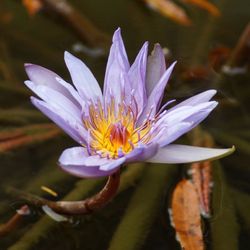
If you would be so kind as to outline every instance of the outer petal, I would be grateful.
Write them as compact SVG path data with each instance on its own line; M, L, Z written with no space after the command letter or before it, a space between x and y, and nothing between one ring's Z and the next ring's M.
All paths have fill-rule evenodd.
M144 161L150 158L154 155L155 155L159 147L160 146L156 143L153 143L149 145L141 145L141 146L136 148L128 154L126 156L125 154L126 162L130 163L131 162L135 162Z
M157 111L164 93L164 90L176 63L175 61L165 72L149 96L147 104L142 114L139 119L139 124L142 123L146 116L150 116L148 117L150 118L154 117Z
M32 90L35 93L42 99L58 110L62 110L67 113L75 119L76 121L81 122L81 109L78 107L67 98L59 92L56 91L48 87L43 85L39 85L33 82L29 81L25 81L26 86Z
M71 76L72 80L80 95L80 96L86 100L91 100L95 102L99 99L102 100L102 93L99 85L95 78L87 66L79 59L74 56L68 52L65 52L65 62L67 66Z
M182 106L194 106L199 104L205 102L209 101L217 92L216 90L210 89L212 90L208 90L191 97L192 98L189 98L170 109L171 111L178 108Z
M153 89L160 79L166 70L166 68L165 57L161 47L160 44L156 44L155 43L154 48L151 54L148 58L147 64L146 79L146 91L148 97L151 93Z
M218 103L214 101L209 101L211 102L207 102L199 104L196 106L182 106L177 109L166 112L159 120L156 124L158 127L160 124L164 124L168 126L176 125L178 122L185 121L192 122L196 122L194 114L195 115L205 111L210 111L210 112L216 107Z
M145 104L146 98L145 80L146 74L147 58L148 46L148 42L146 42L141 49L136 58L134 62L129 70L128 75L130 80L132 92L135 100L137 104L138 111L138 114L142 114L141 113ZM126 93L130 96L131 96L131 91L130 93Z
M81 177L96 177L107 176L111 174L116 171L116 170L122 163L121 158L117 160L112 160L104 159L105 161L104 163L103 159L99 158L99 161L96 157L96 163L94 167L94 165L88 166L86 166L85 162L87 161L90 156L88 154L85 148L81 147L75 147L71 148L65 149L59 159L59 164L63 170L73 175ZM103 170L100 169L103 168Z
M169 144L181 136L189 131L197 125L208 116L209 113L217 106L217 102L213 101L209 101L211 102L202 103L194 107L190 106L184 106L177 109L171 111L161 118L157 125L156 129L163 129L154 139L153 137L153 141L158 142L161 147L165 146L165 145Z
M151 141L156 143L156 142L162 147L174 141L180 137L184 134L188 132L193 126L193 124L189 122L181 122L174 126L168 127L166 127Z
M28 76L30 80L38 85L46 86L58 92L59 92L70 100L76 105L82 104L79 101L79 96L75 89L69 84L65 82L63 84L59 81L56 79L61 79L62 81L62 78L60 77L55 73L43 67L37 65L31 64L25 64L25 69Z
M209 160L213 160L221 158L230 154L234 152L235 149L234 146L231 148L223 149L207 148L190 146L182 145L176 145L172 144L160 149L159 150L157 154L151 158L147 160L148 162L159 163L166 163L170 164L177 163L188 163Z
M119 102L124 89L124 85L122 82L122 77L124 78L128 72L129 68L130 67L125 49L121 35L120 29L117 29L114 34L113 37L113 43L111 47L107 65L106 70L104 82L104 93L105 103L109 103L111 98L111 97L115 97ZM130 83L128 81L126 87L126 88L131 89Z
M85 142L85 130L82 126L82 125L78 123L71 117L66 113L65 114L62 110L58 110L52 107L48 104L43 101L39 100L35 97L31 97L31 100L34 106L35 106L48 117L67 133L69 136L80 144L86 143Z

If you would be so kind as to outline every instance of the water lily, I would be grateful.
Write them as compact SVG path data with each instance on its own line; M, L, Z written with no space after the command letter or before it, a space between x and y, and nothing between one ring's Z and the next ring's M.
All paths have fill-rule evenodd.
M143 45L132 65L130 66L119 28L114 33L106 70L103 93L93 74L83 62L68 52L65 52L65 61L73 82L74 87L53 72L38 65L26 64L25 68L30 80L24 82L40 99L31 96L32 103L77 142L81 146L65 149L59 159L59 164L64 171L80 177L97 177L110 175L118 170L120 166L128 163L142 161L157 163L186 163L218 158L229 154L235 149L217 149L171 144L178 138L192 129L208 116L211 111L217 106L217 102L209 100L216 94L216 90L208 90L192 97L170 108L168 106L173 100L160 107L164 91L174 67L175 63L166 69L164 56L160 45L156 44L151 55L147 56L148 46L147 42Z

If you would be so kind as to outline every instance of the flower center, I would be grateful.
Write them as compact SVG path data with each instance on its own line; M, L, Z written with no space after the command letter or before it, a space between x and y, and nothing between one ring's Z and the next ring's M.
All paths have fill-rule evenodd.
M133 150L139 143L147 143L150 139L150 131L152 123L149 122L141 126L136 127L136 121L137 115L132 111L131 107L124 104L116 106L114 102L112 102L105 111L100 102L97 106L93 104L89 105L88 115L83 117L83 123L85 127L89 134L89 138L86 146L88 150L90 155L97 154L101 157L114 158L119 158Z

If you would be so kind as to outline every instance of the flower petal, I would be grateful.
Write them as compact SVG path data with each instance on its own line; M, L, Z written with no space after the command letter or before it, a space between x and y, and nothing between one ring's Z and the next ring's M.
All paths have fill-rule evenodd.
M81 105L81 101L79 104L79 97L77 92L71 85L67 83L61 84L62 83L56 79L63 79L60 77L55 73L45 68L38 65L30 64L25 64L25 69L28 76L31 81L38 85L46 86L58 92L59 92L66 97L72 102L76 105Z
M122 93L123 95L124 89L124 83L123 83L121 78L126 76L128 72L130 66L128 60L126 52L121 35L120 29L117 29L114 34L113 37L113 43L111 47L107 64L104 82L104 93L105 103L110 103L111 98L115 97L119 103ZM128 86L129 90L131 87L129 82L127 82L126 89Z
M153 89L160 79L166 70L165 56L161 47L160 44L156 44L155 43L154 48L151 54L148 58L147 64L146 79L146 91L148 97L151 93Z
M156 142L162 147L169 144L174 141L180 137L184 134L188 132L193 126L193 124L189 122L183 122L179 123L174 126L168 127L166 127L151 141L156 143Z
M86 138L85 134L85 130L82 126L82 125L78 123L73 119L68 114L63 112L62 110L58 110L52 107L48 104L34 97L31 97L31 101L33 104L35 106L49 118L67 133L69 136L80 144L86 143L84 138Z
M224 149L210 148L198 147L183 145L176 145L172 144L158 150L157 154L151 158L147 160L148 162L157 163L165 163L169 164L178 163L188 163L209 160L215 160L221 158L230 154L234 152L235 151L235 147Z
M211 89L198 94L189 98L170 109L171 111L178 108L182 106L194 106L204 102L208 102L217 92L216 90Z
M111 160L107 163L102 165L101 164L99 169L105 171L113 171L122 165L125 161L126 160L125 157L121 157L123 158L114 159L116 160Z
M156 143L153 143L149 145L143 145L139 147L136 148L132 151L126 155L125 154L126 162L130 163L131 162L135 162L144 161L150 158L154 155L155 155L159 147L160 146Z
M95 102L100 99L101 101L102 99L102 93L99 85L95 78L89 69L82 61L66 51L65 54L65 62L70 73L73 82L78 91L80 96L86 100L91 100Z
M160 124L164 124L168 126L176 125L179 122L183 121L192 122L196 122L195 118L194 114L195 115L201 112L208 111L210 112L219 104L215 101L211 101L209 102L201 103L195 106L182 106L177 109L172 110L172 109L166 112L165 113L159 120L156 124L158 127Z
M81 122L81 109L78 107L61 93L50 88L44 85L40 85L30 81L25 81L25 85L29 88L35 93L42 99L58 110L62 110L66 112L72 116L76 121Z
M80 177L97 177L106 176L110 175L115 172L117 168L121 165L123 160L120 160L121 158L117 160L110 160L98 157L95 164L96 165L86 166L86 162L90 156L88 154L86 149L82 147L72 147L74 148L69 148L65 150L64 150L59 159L59 164L63 170L73 175ZM103 167L102 171L101 167ZM104 159L105 163L103 161Z
M164 93L164 90L172 72L176 63L175 61L165 72L157 84L154 88L149 97L148 100L147 104L143 112L138 121L139 124L141 124L145 118L145 117L152 118L154 117L158 109L162 98Z
M211 102L201 103L194 107L190 106L182 106L177 109L172 110L168 113L167 111L165 115L161 116L163 117L156 123L155 129L161 130L157 136L153 138L152 142L158 142L161 147L171 143L172 142L177 139L181 136L189 131L196 126L207 117L210 112L216 107L218 103L214 101L209 101Z
M146 74L147 58L148 46L148 42L146 42L142 47L136 58L134 62L129 70L128 75L130 80L131 86L131 90L133 94L134 99L135 99L138 110L138 115L140 115L142 111L145 104L146 98L145 80ZM131 91L130 93L126 93L130 96L131 96Z

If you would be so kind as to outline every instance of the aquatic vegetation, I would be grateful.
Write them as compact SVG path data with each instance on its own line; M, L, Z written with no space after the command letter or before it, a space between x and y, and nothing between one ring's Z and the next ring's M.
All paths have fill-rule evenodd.
M185 26L190 26L192 23L191 19L190 19L185 10L185 9L180 6L173 1L171 0L143 0L149 7L158 12L162 15L172 20L173 21ZM218 8L212 3L206 0L182 0L183 3L188 4L192 4L197 6L207 11L212 15L217 17L220 16L220 12Z
M164 249L178 250L181 246L175 239L176 232L170 225L167 209L174 186L185 176L202 190L199 203L210 204L210 218L201 217L204 249L219 249L242 250L249 249L249 208L250 204L249 191L249 90L249 52L247 17L247 1L243 0L235 5L235 1L208 1L217 5L222 14L220 20L190 5L209 3L203 0L191 0L171 1L184 12L192 23L188 28L165 19L158 14L145 8L142 1L89 1L25 0L21 1L3 0L1 4L0 79L1 96L0 101L0 143L26 136L31 138L30 142L25 140L15 147L11 147L1 154L0 209L0 233L4 225L5 236L0 241L0 249L97 249L119 248L139 250ZM196 164L198 181L186 174L190 167L185 164L172 165L139 163L139 168L134 165L122 168L120 184L115 199L96 213L78 216L74 215L66 222L57 222L51 209L47 216L38 206L9 191L9 185L25 193L31 193L54 202L83 200L98 192L106 179L80 179L66 173L56 166L58 158L63 149L74 145L70 138L52 123L46 128L48 118L29 104L30 91L21 84L25 78L23 67L24 62L30 61L52 68L67 79L61 58L64 49L71 51L84 60L94 71L96 79L102 79L105 63L105 57L110 45L110 36L103 40L100 34L112 31L116 25L126 28L126 51L132 57L138 48L138 44L143 40L158 41L169 50L169 54L164 56L167 62L178 59L178 64L171 78L163 103L172 99L183 100L207 89L215 89L219 92L215 97L219 104L213 113L202 125L201 139L206 131L211 131L216 146L196 144L189 137L192 133L182 138L177 142L202 147L228 147L236 145L237 153L219 162L210 163L209 172L213 185L210 191L209 178L203 176L203 163ZM32 211L28 216L20 216L21 225L15 225L8 231L5 226L16 216L15 211L27 203ZM30 2L39 1L45 3L39 13L30 18L22 5L23 1ZM53 196L41 186L56 190L58 197ZM93 48L105 52L97 56L92 53ZM240 32L245 27L245 35L238 39ZM58 8L60 2L66 3L65 8ZM80 50L76 49L75 44L80 44ZM101 45L106 41L105 50ZM173 103L166 108L173 108ZM72 11L66 12L69 6Z
M152 9L157 11L164 16L180 24L187 26L191 25L192 22L186 13L184 9L179 6L172 1L166 0L144 0L145 3Z
M33 16L34 15L41 10L42 6L42 2L39 0L22 0L22 4L24 5L27 10L29 14L29 15Z
M106 71L103 96L97 81L84 63L69 53L65 52L65 61L76 89L54 73L40 66L30 64L26 64L25 68L30 80L24 83L41 98L31 97L32 103L82 146L66 149L59 158L59 164L63 170L71 174L82 177L94 177L107 176L117 171L121 165L133 162L144 161L156 163L180 163L193 162L222 157L233 152L235 148L225 149L214 149L170 144L175 140L192 129L208 116L217 105L217 101L209 101L217 91L209 90L190 98L168 110L164 110L172 101L168 102L160 109L160 104L164 90L174 67L174 62L166 71L164 56L161 47L157 44L151 56L147 62L147 52L148 44L145 42L131 67L129 64L119 28L114 34Z
M203 236L201 228L202 223L201 223L199 202L198 195L195 188L194 184L188 180L185 179L178 183L173 193L170 214L172 223L176 231L176 238L180 243L183 249L188 250L203 250L205 249L203 240Z

